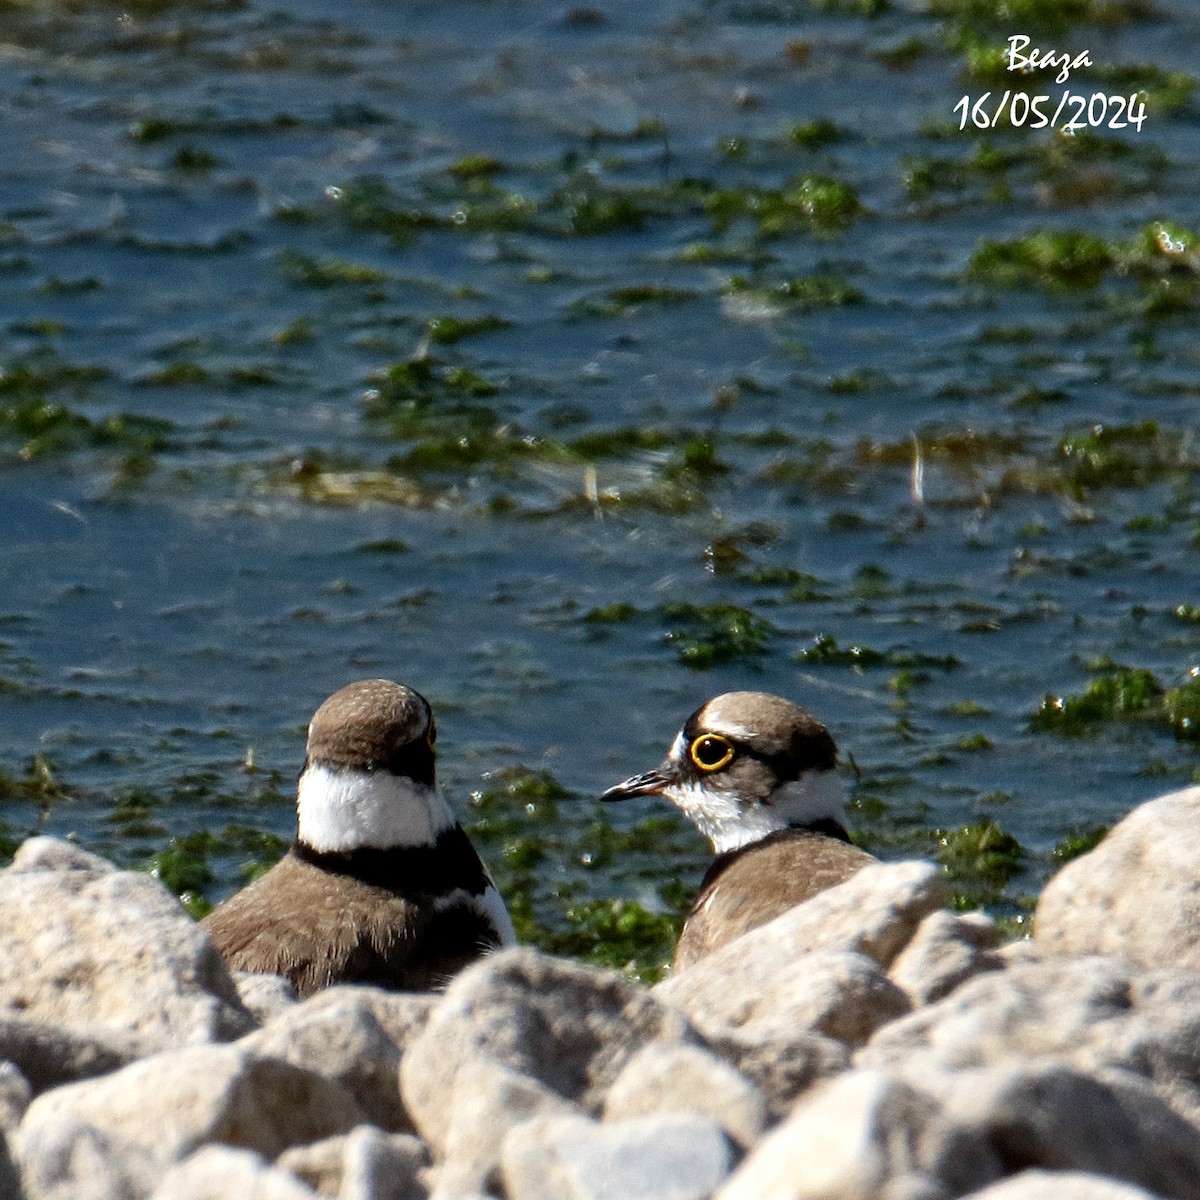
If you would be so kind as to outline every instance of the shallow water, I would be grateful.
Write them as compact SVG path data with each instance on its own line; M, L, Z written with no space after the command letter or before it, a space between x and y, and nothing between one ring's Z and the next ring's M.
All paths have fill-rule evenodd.
M654 2L579 9L530 2L328 6L0 4L0 365L0 502L5 570L0 581L0 762L9 837L40 828L159 870L202 907L278 849L241 829L288 837L305 721L324 695L356 676L393 676L427 693L439 714L442 779L511 891L531 900L541 935L584 930L567 948L592 954L597 913L619 921L621 896L659 911L699 876L704 846L648 803L600 812L592 796L658 761L685 715L711 693L745 687L782 692L818 712L840 741L862 842L882 855L940 853L975 899L1013 911L1055 865L1054 846L1197 774L1196 695L1131 694L1112 664L1148 670L1166 690L1187 687L1199 662L1197 463L1197 106L1189 79L1200 18L1183 0L1127 23L969 27L957 11L755 0ZM1094 60L1067 85L1082 94L1146 92L1143 129L1065 136L1026 128L958 132L955 102L1014 87L1007 73L971 74L963 39L998 48L1019 31ZM1029 266L996 265L980 247L1045 230L1088 232L1100 241ZM1114 679L1115 701L1062 733L1032 723L1045 697L1079 695L1098 678ZM999 864L938 834L991 818L1010 836ZM1043 72L1024 84L1058 99L1064 89Z

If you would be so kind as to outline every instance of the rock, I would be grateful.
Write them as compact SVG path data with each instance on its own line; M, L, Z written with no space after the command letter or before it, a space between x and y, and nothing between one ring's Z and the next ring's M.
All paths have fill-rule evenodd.
M1035 913L1035 938L1044 953L1061 955L1114 954L1146 967L1172 967L1200 970L1200 870L1200 787L1192 787L1143 804L1116 825L1094 850L1067 864L1045 887Z
M16 1065L10 1061L0 1061L0 1132L5 1133L11 1132L17 1128L33 1097L33 1090L29 1082Z
M343 1200L424 1200L427 1193L421 1177L426 1165L425 1148L418 1138L404 1134L386 1134L371 1126L360 1126L348 1133L285 1151L276 1162L276 1166L291 1173L316 1192Z
M538 1117L517 1127L506 1137L502 1154L504 1193L508 1200L707 1200L729 1172L731 1153L729 1144L715 1121L692 1114L664 1114L602 1125L582 1116Z
M401 1088L407 1110L438 1156L444 1151L450 1126L451 1102L459 1069L472 1060L490 1061L530 1078L565 1099L598 1114L606 1090L633 1054L650 1041L677 1042L696 1037L684 1017L614 971L601 971L547 955L527 946L498 952L468 967L452 981L424 1030L413 1042L401 1062Z
M426 998L374 988L343 985L321 991L301 1004L290 1006L265 1027L243 1039L238 1045L257 1056L277 1058L341 1083L354 1096L371 1122L388 1131L411 1131L412 1127L399 1093L399 1067L402 1051L424 1024L430 1009Z
M12 1198L10 1200L19 1200L21 1193L21 1183L18 1170L10 1152L7 1139L4 1135L0 1133L0 1197Z
M138 1147L126 1145L93 1126L65 1117L59 1120L21 1130L15 1139L13 1149L19 1160L21 1181L26 1200L145 1200L161 1172L150 1153Z
M631 1058L608 1091L604 1106L604 1121L616 1121L666 1112L690 1112L716 1120L729 1138L742 1149L748 1149L765 1130L769 1113L767 1101L758 1087L712 1052L693 1045L650 1043Z
M229 1039L247 1031L254 1022L239 1001L226 967L202 930L187 916L174 896L147 874L117 870L69 845L40 837L24 844L9 868L0 873L0 1010L24 1019L77 1027L132 1031L166 1045Z
M451 1115L443 1156L431 1194L437 1200L454 1200L466 1194L496 1190L502 1145L507 1134L512 1128L536 1116L578 1114L578 1108L535 1079L518 1073L491 1059L474 1059L465 1063L457 1073L451 1101Z
M231 1200L236 1197L252 1200L316 1200L316 1194L292 1175L268 1165L256 1154L223 1146L207 1146L167 1172L150 1200Z
M741 955L753 953L758 945L787 945L792 955L822 951L856 951L872 959L885 970L908 943L922 920L930 913L944 906L947 898L945 886L936 867L926 862L911 861L887 864L874 864L863 868L846 881L815 896L767 924L749 932L717 953L728 953L731 961L738 961Z
M883 974L876 962L860 952L797 952L788 923L792 914L786 914L701 959L689 969L655 987L654 995L684 1012L706 1037L719 1037L736 1030L749 1037L777 1038L790 1032L815 1032L853 1046L863 1044L878 1027L907 1013L911 1006L907 996ZM808 904L797 906L791 913L800 913Z
M1005 960L996 952L1000 941L999 931L991 919L979 913L956 915L940 909L930 914L924 919L909 943L893 962L889 976L918 1006L939 1000L968 979L986 971L1002 969Z
M789 1118L759 1143L719 1193L716 1200L906 1200L944 1200L998 1178L1003 1168L984 1140L958 1128L946 1116L935 1097L884 1071L852 1071L816 1088L800 1101Z
M749 1036L743 1030L708 1039L710 1048L759 1088L767 1103L771 1120L777 1120L790 1111L796 1099L814 1084L849 1069L851 1057L847 1047L840 1042L814 1034L786 1031Z
M253 1150L272 1158L290 1146L346 1131L364 1120L364 1114L348 1091L336 1082L278 1060L256 1057L234 1046L199 1046L161 1053L101 1078L63 1086L40 1095L29 1107L16 1141L23 1168L53 1142L54 1130L69 1123L91 1126L118 1148L124 1146L150 1156L159 1167L179 1161L207 1142L220 1142Z
M16 874L26 872L57 871L80 871L95 875L114 873L118 869L108 861L69 842L47 836L36 836L28 839L19 846L6 872Z
M1123 1072L1108 1072L1103 1079L1061 1062L1043 1061L1035 1064L1015 1063L1006 1066L937 1077L945 1111L952 1113L955 1125L984 1141L999 1157L1007 1174L1029 1166L1054 1170L1080 1170L1133 1183L1178 1200L1200 1199L1200 1131L1173 1111L1143 1080Z
M1074 1172L1050 1172L1039 1170L1028 1170L973 1193L962 1200L1160 1200L1154 1194L1134 1185L1115 1182L1090 1173Z
M1187 971L1138 972L1122 959L1098 958L1053 958L1015 964L1003 971L984 974L966 983L944 999L882 1028L855 1059L862 1066L900 1066L908 1076L1054 1056L1090 1070L1118 1069L1136 1072L1153 1081L1160 1093L1191 1119L1200 1114L1200 974Z
M108 1073L157 1050L157 1040L118 1030L108 1030L97 1027L84 1032L60 1025L14 1018L0 1018L0 1058L8 1059L18 1067L35 1094L63 1084Z
M290 981L281 976L260 974L234 970L232 976L240 1001L259 1024L266 1024L298 1003L296 992Z

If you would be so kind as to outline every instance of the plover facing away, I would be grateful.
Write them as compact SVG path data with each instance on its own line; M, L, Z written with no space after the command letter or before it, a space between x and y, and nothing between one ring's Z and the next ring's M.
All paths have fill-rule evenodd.
M296 840L281 861L260 878L217 907L202 923L232 969L286 976L302 998L335 982L369 983L397 990L433 990L490 949L516 942L511 920L488 871L435 784L435 722L428 702L414 690L383 679L354 682L333 694L318 708L310 723L305 764L298 784Z
M836 773L837 748L826 727L807 711L780 697L758 692L732 692L712 698L689 717L660 768L628 779L605 792L600 799L610 801L660 794L680 808L710 841L717 855L703 879L677 945L674 967L678 970L816 894L843 881L875 859L850 843L844 824L844 792Z

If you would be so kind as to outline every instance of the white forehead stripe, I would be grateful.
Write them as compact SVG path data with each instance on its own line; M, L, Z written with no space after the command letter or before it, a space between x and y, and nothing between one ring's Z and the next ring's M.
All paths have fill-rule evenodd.
M298 785L298 839L318 852L343 852L363 848L386 849L434 844L439 834L455 824L455 817L438 790L410 778L387 773L332 769L314 762L303 772Z

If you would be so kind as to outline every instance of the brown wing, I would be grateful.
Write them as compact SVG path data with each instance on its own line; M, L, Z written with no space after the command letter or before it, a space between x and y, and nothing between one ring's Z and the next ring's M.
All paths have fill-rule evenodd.
M371 983L397 990L434 990L495 943L494 932L476 910L464 905L438 907L415 901L347 875L324 870L290 852L265 875L226 901L204 919L203 924L232 969L281 975L291 980L301 998L335 982Z
M675 952L675 970L682 970L710 952L815 895L842 882L876 859L851 844L823 834L787 829L714 864L706 876L684 926Z

